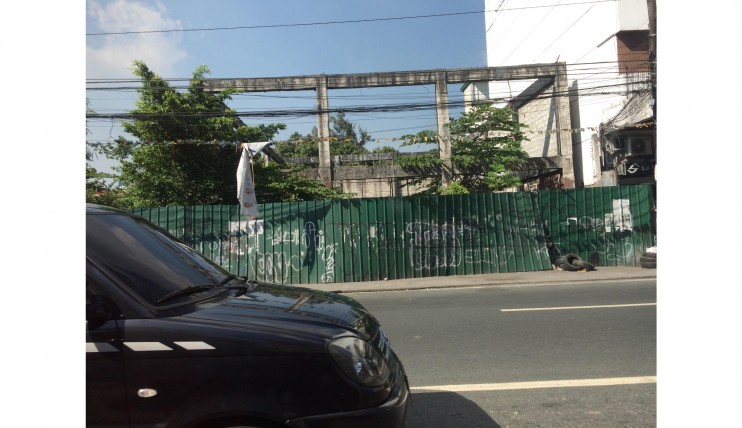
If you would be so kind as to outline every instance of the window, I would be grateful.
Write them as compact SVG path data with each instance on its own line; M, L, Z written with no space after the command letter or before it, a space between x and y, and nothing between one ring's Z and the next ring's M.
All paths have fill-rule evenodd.
M215 285L229 274L219 266L182 243L165 231L143 220L123 215L87 215L87 256L99 266L125 284L133 291L152 305L157 305L157 300L172 292L196 285ZM199 294L191 296L183 297L182 301L199 298Z

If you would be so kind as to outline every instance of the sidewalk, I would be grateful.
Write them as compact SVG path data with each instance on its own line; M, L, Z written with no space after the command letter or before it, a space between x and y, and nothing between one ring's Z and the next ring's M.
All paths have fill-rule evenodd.
M550 270L546 271L446 276L380 281L319 284L310 284L306 287L321 290L342 293L406 290L442 288L447 288L491 286L559 284L592 281L639 279L656 279L656 269L647 269L635 266L620 266L616 267L600 267L590 272L575 272Z

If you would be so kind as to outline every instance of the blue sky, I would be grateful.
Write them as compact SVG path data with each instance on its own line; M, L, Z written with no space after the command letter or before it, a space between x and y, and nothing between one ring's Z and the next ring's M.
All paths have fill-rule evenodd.
M262 77L479 67L486 66L484 13L459 13L484 11L484 0L378 0L373 2L350 0L281 0L277 1L225 0L210 2L187 0L147 2L134 0L87 0L86 5L86 75L87 80L134 78L130 70L134 60L143 60L158 74L166 78L188 78L199 65L210 67L212 78ZM367 131L377 140L368 149L383 145L398 146L391 139L425 129L436 129L435 111L347 115L349 119ZM430 86L344 90L330 91L330 106L381 104L434 100L434 88ZM314 106L315 92L284 92L278 93L237 95L229 105L236 110L290 108L310 108ZM100 91L86 90L91 109L101 114L127 111L134 108L136 93L132 91ZM118 122L109 120L97 120L88 122L88 141L109 141L123 134ZM313 117L280 118L288 127L276 139L286 139L292 132L309 133L317 120ZM281 27L203 31L185 31L108 35L92 35L99 33L249 27L276 26ZM378 19L381 21L318 25L290 25ZM452 101L461 97L459 85L450 85L449 96ZM111 164L99 158L93 165L106 171ZM249 124L270 123L271 119L243 119ZM410 19L387 19L436 15L459 15ZM461 112L454 109L449 113L455 117ZM89 83L88 89L97 86Z

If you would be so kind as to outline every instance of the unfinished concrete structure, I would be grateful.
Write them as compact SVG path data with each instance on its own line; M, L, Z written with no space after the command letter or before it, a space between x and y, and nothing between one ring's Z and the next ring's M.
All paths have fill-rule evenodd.
M334 163L330 148L329 118L333 110L329 108L328 89L368 88L422 85L435 85L435 103L439 141L439 154L445 165L440 173L445 184L454 172L451 168L451 140L447 124L449 120L448 84L519 80L533 80L553 88L554 97L551 101L555 118L549 130L556 140L555 149L544 150L542 146L528 149L530 158L523 168L526 176L532 176L540 171L558 171L563 188L573 188L575 184L575 170L573 164L570 108L565 63L514 66L369 73L226 79L208 79L206 84L209 91L219 91L231 88L244 92L296 91L312 90L316 92L317 127L320 141L318 166L315 176L327 187L341 187L343 191L364 196L399 196L400 180L410 179L410 173L395 165L379 167L365 166L341 166L337 157ZM372 192L357 191L347 184L354 181L366 183ZM377 160L378 155L368 155L359 161Z

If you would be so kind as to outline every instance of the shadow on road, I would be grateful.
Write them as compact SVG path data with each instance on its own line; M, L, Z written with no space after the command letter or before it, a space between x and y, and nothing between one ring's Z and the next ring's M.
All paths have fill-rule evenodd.
M445 427L450 428L502 428L490 416L475 403L458 394L450 392L417 392L412 394L412 400L408 409L407 420L407 428L414 428Z

